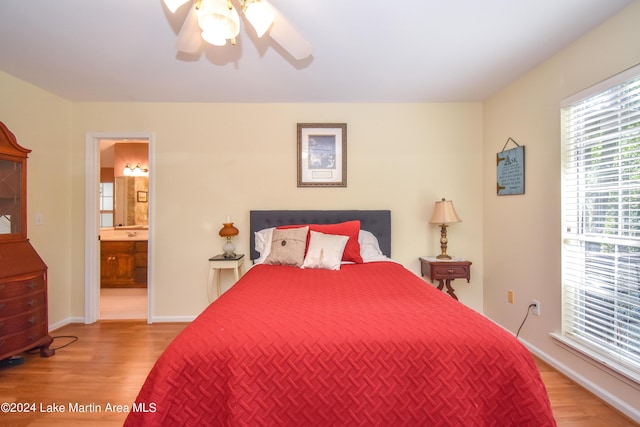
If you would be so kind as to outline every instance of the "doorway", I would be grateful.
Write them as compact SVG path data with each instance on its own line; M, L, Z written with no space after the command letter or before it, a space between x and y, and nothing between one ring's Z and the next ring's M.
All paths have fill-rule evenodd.
M151 243L153 193L152 176L152 135L148 133L88 133L86 139L86 202L85 273L85 323L92 323L98 320L117 319L145 319L151 324L152 288L150 261Z

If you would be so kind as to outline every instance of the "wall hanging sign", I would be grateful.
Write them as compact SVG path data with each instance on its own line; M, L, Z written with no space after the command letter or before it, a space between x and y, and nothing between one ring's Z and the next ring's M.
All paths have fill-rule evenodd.
M516 141L509 137L501 152L497 153L496 157L497 167L497 196L524 194L524 146L520 146ZM505 151L505 149L509 142L513 142L517 147Z
M297 187L347 187L347 129L345 123L332 124L328 123L311 124L303 123L297 123L297 130L298 155L297 164Z

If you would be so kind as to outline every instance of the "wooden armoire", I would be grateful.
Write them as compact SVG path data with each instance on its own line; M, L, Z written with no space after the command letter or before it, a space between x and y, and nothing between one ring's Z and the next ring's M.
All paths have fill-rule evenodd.
M48 333L47 267L27 238L27 199L26 195L27 157L31 150L18 145L14 134L0 121L0 360L6 359L28 350L39 349L41 357L50 357L55 351L49 348L52 340Z

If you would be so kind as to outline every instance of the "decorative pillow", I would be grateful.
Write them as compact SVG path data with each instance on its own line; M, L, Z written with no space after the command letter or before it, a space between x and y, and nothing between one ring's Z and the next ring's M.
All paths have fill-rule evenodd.
M304 268L313 268L320 269L339 270L345 247L349 238L348 236L326 234L314 231L310 231L309 245L302 266Z
M360 253L363 260L365 262L370 259L376 259L383 255L378 242L377 238L371 232L364 230L360 230L359 235Z
M263 263L266 258L269 254L271 249L272 238L272 234L275 227L264 229L258 231L254 233L255 240L255 244L254 249L260 254L258 258L253 262L256 264Z
M309 229L313 231L320 232L326 234L348 236L349 238L343 254L342 261L358 263L363 263L363 260L360 254L360 245L358 242L358 237L360 229L360 220L354 220L333 224L309 224ZM279 229L284 229L294 227L300 227L300 225L293 226L283 226L277 228Z
M270 254L265 259L265 264L273 264L294 266L298 267L303 264L309 226L296 228L286 229L277 229L273 230Z
M336 224L317 224L309 226L311 230L327 234L330 234L348 236L349 238L343 254L342 260L348 262L363 263L360 253L360 246L358 242L358 236L361 224L359 220L355 220L353 221L348 221Z

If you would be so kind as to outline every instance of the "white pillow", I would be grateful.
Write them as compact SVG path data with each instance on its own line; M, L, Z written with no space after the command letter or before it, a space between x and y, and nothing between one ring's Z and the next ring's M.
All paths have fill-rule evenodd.
M365 263L369 260L377 259L383 255L378 242L377 238L371 232L360 229L358 239L360 246L360 253L362 258Z
M274 227L270 228L264 229L254 232L255 242L254 248L260 255L258 259L254 260L255 264L263 263L267 256L269 255L271 247L273 230L276 228Z
M314 231L310 231L310 238L307 253L301 268L313 268L320 269L339 270L344 250L349 238L348 236L326 234Z

